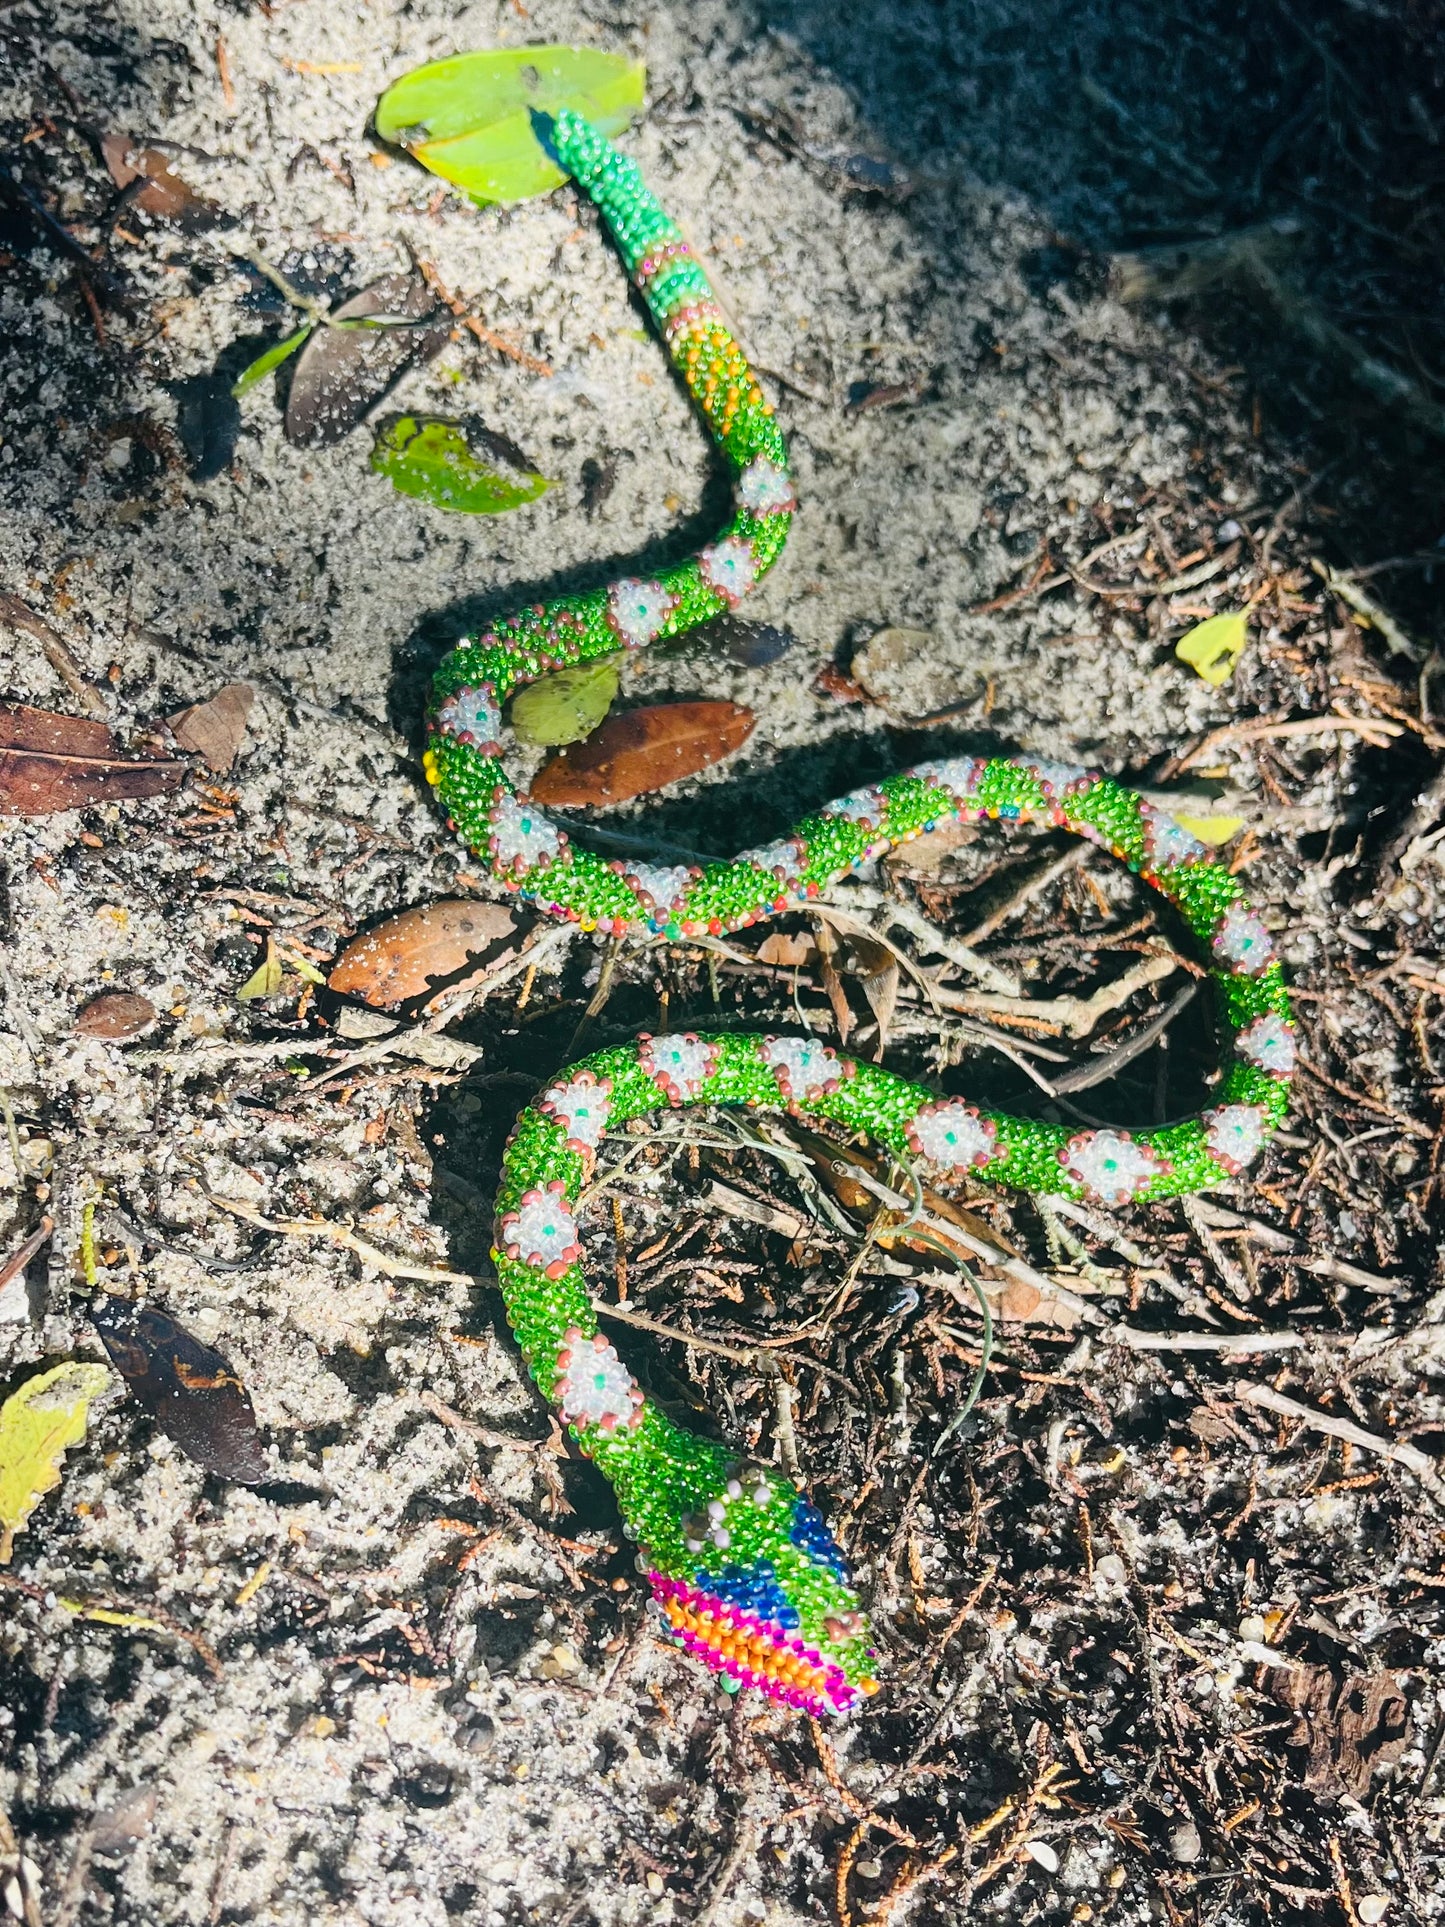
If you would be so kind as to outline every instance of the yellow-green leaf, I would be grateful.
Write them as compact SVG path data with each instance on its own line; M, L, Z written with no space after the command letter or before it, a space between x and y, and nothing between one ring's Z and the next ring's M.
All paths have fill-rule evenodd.
M1229 679L1247 641L1248 614L1244 610L1209 617L1186 633L1176 645L1176 657L1195 669L1204 680L1217 687Z
M529 745L554 747L573 744L590 735L607 714L618 692L621 657L620 652L543 677L520 692L512 703L511 719L518 738Z
M1219 847L1231 840L1244 827L1245 819L1237 816L1221 815L1199 816L1176 813L1174 820L1191 835L1209 847Z
M285 973L285 967L272 938L268 936L265 957L253 974L236 992L237 1001L249 1001L276 995L280 991Z
M83 1601L61 1596L56 1599L57 1605L76 1616L93 1622L125 1628L163 1632L171 1630L161 1622L144 1614L94 1606Z
M538 140L532 117L572 108L609 136L621 133L644 104L646 73L643 63L587 47L546 45L465 53L415 69L389 88L378 105L374 124L381 139L407 148L424 166L461 188L481 205L522 200L558 187L566 177Z
M537 499L551 484L536 472L504 472L475 453L463 424L428 418L402 417L380 430L371 457L371 468L387 477L399 492L416 497L444 510L485 514L500 513Z
M60 1462L66 1449L85 1436L89 1402L109 1383L110 1373L103 1365L69 1361L29 1379L0 1408L0 1564L9 1563L15 1533L21 1529L41 1497L60 1483Z
M324 985L327 977L309 960L287 949L280 949L278 954L285 966L308 982L317 985Z
M243 370L231 387L232 398L240 398L305 344L312 330L312 324L308 322L292 334L273 344Z

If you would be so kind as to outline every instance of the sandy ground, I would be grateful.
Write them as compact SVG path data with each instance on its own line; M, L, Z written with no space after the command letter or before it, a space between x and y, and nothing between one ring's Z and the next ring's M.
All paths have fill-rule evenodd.
M45 1204L59 1232L0 1328L0 1372L98 1346L73 1296L79 1200L99 1180L111 1283L141 1269L151 1294L236 1363L272 1445L277 1484L256 1494L206 1476L117 1394L108 1396L9 1569L42 1595L3 1594L0 1797L43 1869L46 1927L92 1922L441 1927L447 1922L796 1922L829 1918L839 1847L918 1734L835 1739L849 1782L840 1795L818 1750L745 1701L729 1702L639 1631L642 1605L601 1486L559 1457L484 1286L398 1277L323 1242L272 1237L206 1201L209 1192L268 1217L343 1220L406 1269L480 1266L484 1233L463 1207L518 1100L500 1078L448 1091L441 1133L425 1087L362 1083L350 1103L301 1105L281 1056L295 1000L247 1016L235 999L269 921L302 936L322 959L368 918L456 891L467 862L434 819L420 778L416 728L427 663L466 626L551 584L666 551L718 510L708 451L592 220L570 194L477 213L367 137L368 114L389 79L449 50L546 38L594 41L646 56L653 109L628 145L703 253L788 426L806 512L756 611L795 632L793 653L762 671L683 661L638 672L634 692L730 695L759 716L744 756L625 826L715 852L784 827L801 808L916 755L977 738L1138 773L1234 709L1294 705L1314 687L1323 629L1255 654L1224 694L1183 670L1162 633L1070 588L986 615L967 611L1026 581L1043 541L1078 558L1148 501L1221 544L1233 519L1264 532L1302 477L1287 452L1251 434L1246 397L1169 317L1125 308L1057 245L1060 225L1097 243L1118 198L1076 108L1031 128L1069 94L1053 13L944 7L876 17L783 9L355 4L212 7L203 0L121 0L106 11L24 0L3 14L12 56L0 103L17 136L82 104L105 126L182 144L175 165L275 261L312 254L355 288L420 256L486 322L553 366L548 379L463 337L399 389L395 405L476 415L521 443L556 486L513 516L463 521L406 501L366 467L366 430L327 450L289 446L269 383L246 397L233 460L198 482L176 441L179 383L239 367L278 328L220 243L155 231L115 247L133 301L96 335L59 257L0 286L4 586L56 624L125 738L235 679L259 692L235 772L182 798L8 824L0 1079L16 1107L25 1173L0 1143L9 1250ZM1011 1919L1163 1916L1121 1833L1094 1824L1030 1861L983 1899ZM1034 1732L1006 1716L1012 1625L1004 1613L938 1673L925 1704L980 1766L952 1824L978 1821ZM891 714L818 696L819 666L888 623L931 630L936 644L890 687ZM1339 920L1279 837L1250 870L1294 966L1308 971ZM76 1621L50 1591L158 1605L215 1649L220 1677L174 1637ZM164 1013L154 1035L122 1048L75 1035L76 1010L103 987L139 990ZM83 232L107 199L103 176L52 122L59 214ZM3 695L45 707L74 706L37 645L12 636ZM861 152L900 160L916 188L902 203L844 192L836 159ZM1184 1528L1157 1504L1131 1528L1140 1557L1191 1557ZM984 1569L988 1535L969 1563L938 1551L927 1588L961 1601ZM1390 1878L1368 1821L1343 1816L1361 1893ZM787 111L817 150L791 157L747 116ZM502 1529L458 1578L452 1517ZM429 1390L506 1442L479 1448L421 1402ZM616 486L591 516L581 506L585 461L615 462ZM1226 1881L1201 1918L1254 1918ZM886 1647L897 1551L877 1581ZM1079 1709L1079 1750L1097 1751L1101 1715ZM953 707L944 733L895 723ZM1295 1508L1277 1529L1330 1531ZM886 384L898 405L845 406ZM580 944L569 992L598 961ZM456 1174L440 1205L434 1156Z

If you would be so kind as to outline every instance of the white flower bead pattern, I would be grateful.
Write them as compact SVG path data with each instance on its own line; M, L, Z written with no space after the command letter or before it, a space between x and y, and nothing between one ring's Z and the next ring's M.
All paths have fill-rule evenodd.
M489 846L494 859L500 868L511 870L517 876L557 859L566 847L567 839L530 800L502 791L492 808Z
M885 800L877 787L863 787L827 804L822 813L826 817L840 818L852 821L871 832L881 827L885 813Z
M1286 1077L1292 1075L1296 1068L1298 1057L1296 1035L1293 1026L1277 1015L1268 1014L1257 1019L1236 1036L1237 1053L1271 1075Z
M1085 767L1063 762L1044 759L1020 759L1020 767L1035 778L1051 801L1060 801L1073 791L1097 779Z
M640 648L656 638L677 603L677 597L658 582L627 578L613 585L608 592L608 615L612 627L628 648Z
M1150 868L1157 873L1199 860L1207 855L1206 846L1169 815L1146 802L1141 802L1139 806L1146 842L1146 856Z
M638 1048L638 1060L642 1069L666 1095L673 1106L680 1105L696 1097L715 1068L717 1053L713 1045L705 1043L692 1033L674 1033L656 1037L640 1037Z
M1228 1105L1206 1112L1204 1116L1209 1150L1217 1162L1233 1175L1237 1175L1257 1157L1268 1133L1268 1115L1261 1107L1245 1105Z
M935 787L949 792L960 806L975 801L978 781L984 766L982 760L967 756L927 761L914 767L908 774Z
M726 600L730 607L735 607L753 587L758 573L756 560L749 543L738 537L728 537L702 551L698 559L701 573L706 583Z
M995 1153L997 1128L973 1108L959 1100L948 1100L922 1107L915 1115L908 1129L908 1141L914 1153L940 1168L962 1171L987 1164Z
M1274 957L1273 941L1259 916L1237 902L1230 905L1221 918L1214 937L1212 946L1216 956L1229 963L1237 974L1257 975L1265 969Z
M1139 1195L1155 1178L1166 1174L1169 1167L1127 1133L1105 1129L1082 1133L1074 1137L1059 1155L1063 1169L1083 1187L1088 1195L1105 1203L1122 1204Z
M764 456L757 456L740 474L737 484L738 498L750 513L761 516L794 510L797 504L796 495L791 476L785 467Z
M582 1257L578 1227L565 1198L565 1184L556 1179L544 1189L531 1189L522 1195L517 1210L502 1215L498 1227L498 1243L507 1256L543 1272L549 1279L558 1279Z
M818 1043L815 1039L787 1036L765 1038L760 1055L773 1072L781 1094L786 1099L796 1102L835 1091L846 1076L851 1075L853 1067L850 1061L838 1059L832 1049Z
M803 847L797 838L787 838L742 852L737 861L750 864L776 878L785 891L791 891L800 876L803 862Z
M643 864L613 865L638 892L651 902L654 918L661 919L677 908L688 885L698 871L687 866L652 866Z
M486 754L496 754L500 748L501 715L491 685L459 688L442 701L436 712L436 724L441 731Z
M595 1155L607 1125L610 1108L611 1079L598 1079L585 1070L567 1082L547 1089L537 1102L537 1110L565 1128L568 1148L587 1156Z
M553 1394L565 1421L579 1428L595 1428L607 1434L620 1428L632 1429L640 1422L644 1396L612 1345L599 1335L586 1336L576 1326L568 1329L556 1361L560 1372Z

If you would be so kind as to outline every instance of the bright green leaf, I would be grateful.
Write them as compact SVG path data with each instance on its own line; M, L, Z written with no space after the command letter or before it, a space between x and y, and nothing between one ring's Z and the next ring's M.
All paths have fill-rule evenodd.
M41 1497L60 1483L60 1462L66 1449L85 1436L89 1402L110 1383L107 1367L70 1360L28 1380L0 1408L0 1564L9 1563L15 1533L21 1529Z
M569 745L589 736L606 715L619 689L620 652L545 676L521 691L512 702L511 719L518 738L531 746L550 747Z
M1244 610L1210 617L1186 633L1177 643L1175 651L1177 658L1195 669L1204 680L1217 687L1228 680L1247 642L1248 615Z
M519 201L555 189L566 177L536 139L531 113L555 114L564 107L576 110L608 136L622 132L644 105L646 66L622 56L583 47L546 45L462 54L413 70L387 90L376 109L376 126L380 139L406 147L424 166L462 189L480 204Z
M265 957L253 974L236 992L237 1001L250 1001L275 995L280 991L285 973L284 963L277 951L274 940L268 936Z
M402 417L381 429L371 456L372 469L386 476L399 491L446 510L480 514L502 513L538 498L550 485L541 474L503 471L478 456L472 449L464 425L433 418Z
M300 348L310 336L313 324L307 323L290 335L273 344L246 368L232 385L231 395L238 399L256 385Z

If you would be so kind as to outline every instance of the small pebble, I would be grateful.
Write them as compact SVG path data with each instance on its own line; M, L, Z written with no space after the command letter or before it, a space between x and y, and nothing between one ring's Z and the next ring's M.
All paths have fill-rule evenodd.
M1230 518L1221 523L1216 532L1216 538L1222 544L1228 544L1240 539L1244 532L1242 526L1237 520Z
M1024 1847L1027 1854L1048 1873L1055 1874L1059 1871L1059 1859L1055 1849L1047 1842L1036 1838L1025 1842Z
M1374 1927L1384 1916L1390 1904L1388 1896L1380 1893L1371 1893L1360 1896L1356 1903L1356 1910L1359 1920L1367 1927Z
M661 1897L665 1891L665 1885L662 1877L655 1870L647 1872L646 1885L649 1892L653 1897Z
M1170 1835L1170 1848L1174 1860L1181 1865L1192 1865L1199 1859L1202 1851L1202 1839L1197 1826L1191 1821L1178 1826Z

